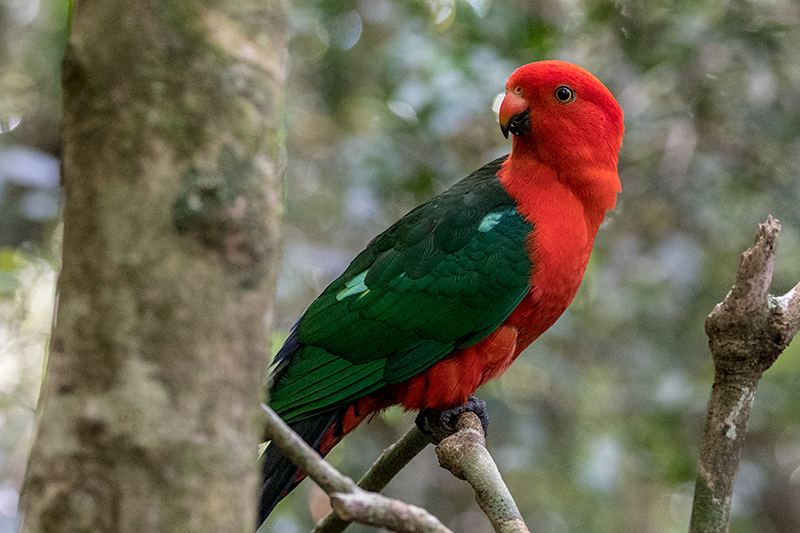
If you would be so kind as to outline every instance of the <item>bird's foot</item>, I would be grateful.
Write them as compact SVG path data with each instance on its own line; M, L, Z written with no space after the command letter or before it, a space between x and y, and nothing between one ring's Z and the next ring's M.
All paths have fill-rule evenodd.
M457 431L456 424L457 418L463 413L468 411L474 413L480 420L483 431L484 437L486 437L488 428L488 416L485 402L477 397L469 396L467 403L443 411L439 411L432 409L426 409L420 412L416 418L415 423L422 432L432 437L438 442Z

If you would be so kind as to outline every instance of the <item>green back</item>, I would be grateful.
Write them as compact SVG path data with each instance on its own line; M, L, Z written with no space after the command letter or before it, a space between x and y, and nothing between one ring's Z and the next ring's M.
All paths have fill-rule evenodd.
M527 293L532 264L525 244L533 228L519 213L496 175L505 157L492 162L406 215L375 239L352 262L342 275L332 282L303 315L277 357L271 389L271 406L290 423L350 402L385 385L397 383L424 371L456 349L470 346L485 338L504 321Z

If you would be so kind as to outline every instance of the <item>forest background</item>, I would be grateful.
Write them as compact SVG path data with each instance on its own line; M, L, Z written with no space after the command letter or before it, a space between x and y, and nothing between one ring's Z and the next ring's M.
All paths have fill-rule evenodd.
M800 279L800 4L791 0L665 2L438 0L403 2L376 0L328 2L302 0L293 2L287 88L284 240L274 343L280 342L303 309L372 237L410 209L510 148L498 129L493 105L509 74L521 64L550 57L579 63L607 84L625 111L626 135L619 166L623 188L617 208L601 229L583 286L568 313L517 361L510 372L478 393L488 404L491 420L488 444L527 522L542 532L682 532L687 530L700 439L713 371L703 327L706 316L730 289L741 252L751 244L757 225L772 213L782 224L773 293L782 294ZM0 4L0 533L13 532L51 319L59 252L60 67L67 35L67 1L3 0ZM733 504L732 532L800 532L800 344L796 340L760 382ZM455 531L490 531L465 483L440 470L430 449L417 458L386 490L389 495L425 506ZM328 457L343 472L357 478L375 456L405 431L414 418L397 410L360 428ZM288 533L310 529L309 503L321 498L308 481L275 510L276 529Z

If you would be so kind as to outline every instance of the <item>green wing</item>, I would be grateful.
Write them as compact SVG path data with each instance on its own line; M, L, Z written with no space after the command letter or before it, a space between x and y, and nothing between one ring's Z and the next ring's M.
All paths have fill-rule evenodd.
M485 338L505 320L529 291L528 281L532 266L526 244L533 227L519 212L496 176L504 157L487 165L414 210L372 241L312 304L298 322L278 356L271 389L271 406L289 423L350 402L385 385L397 383L424 371L455 349L470 346Z

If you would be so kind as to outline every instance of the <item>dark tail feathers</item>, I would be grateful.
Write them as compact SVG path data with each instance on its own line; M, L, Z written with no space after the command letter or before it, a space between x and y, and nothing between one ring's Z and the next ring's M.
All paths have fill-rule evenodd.
M276 446L270 444L263 453L262 460L262 487L259 502L258 525L261 525L280 500L288 494L299 482L297 478L299 470L291 461L284 456ZM320 444L324 436L333 425L342 417L343 413L340 408L332 412L327 412L290 424L290 427L315 449L319 451Z

